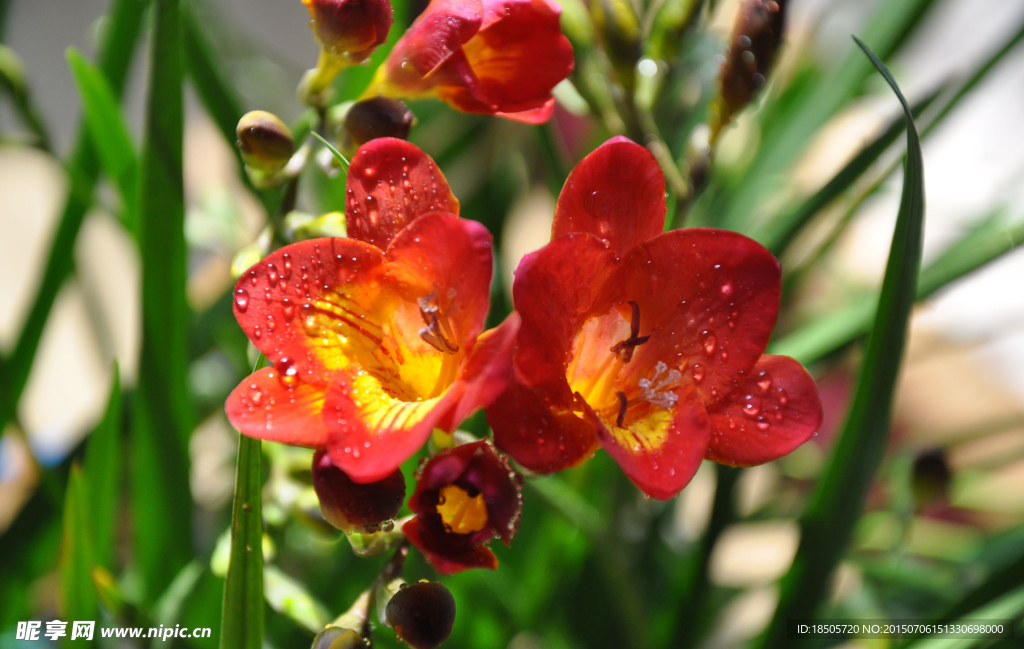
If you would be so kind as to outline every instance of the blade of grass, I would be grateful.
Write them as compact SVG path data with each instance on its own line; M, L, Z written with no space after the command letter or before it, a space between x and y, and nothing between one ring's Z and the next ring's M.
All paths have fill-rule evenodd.
M0 431L12 419L26 382L48 318L60 288L72 272L74 246L86 212L90 206L99 171L99 162L84 124L78 128L74 150L65 166L69 172L70 187L60 220L48 253L45 270L11 354L0 363ZM116 96L122 95L147 3L139 0L114 0L99 56L100 68Z
M91 569L94 564L91 523L88 506L88 482L77 463L71 469L64 506L63 531L60 568L61 615L70 620L95 620L98 612L97 596L91 577Z
M30 90L21 61L12 49L0 42L0 90L10 96L14 108L18 116L31 133L33 138L32 145L44 151L53 154L52 142L41 112L32 98Z
M112 570L116 517L121 491L121 473L123 464L121 456L122 400L118 366L115 362L110 394L104 415L91 434L87 443L83 471L87 484L84 507L88 513L92 548L93 564Z
M230 560L225 581L221 626L220 649L262 649L265 610L264 605L261 490L262 486L262 454L260 441L240 434L236 469L235 488L232 509ZM255 370L267 365L261 353L256 365Z
M200 25L193 8L187 4L183 9L183 24L187 71L192 85L198 94L202 104L235 154L239 176L244 185L259 198L268 214L274 214L278 200L272 192L257 190L244 170L239 150L235 147L237 123L244 113L242 101L231 84Z
M766 648L792 646L792 640L787 639L786 626L791 619L812 616L826 599L829 580L851 537L869 486L883 458L889 435L891 413L896 384L906 340L909 317L915 296L920 265L925 207L922 152L909 105L881 60L858 39L858 44L901 101L907 122L907 160L902 197L879 302L849 414L833 452L801 521L801 541L792 566L782 582L779 606L760 644Z
M78 92L83 109L85 124L104 173L117 184L125 205L126 227L131 233L136 233L136 224L132 215L135 201L136 162L135 147L128 127L121 112L119 101L103 74L98 68L90 63L74 48L69 48L66 55Z
M149 602L162 593L191 558L191 517L192 501L189 486L188 438L191 428L187 372L186 326L189 313L185 293L187 279L182 160L183 125L181 21L179 0L156 0L153 4L148 97L139 183L139 245L142 268L142 341L137 388L135 394L132 445L132 484L135 557L144 580L145 599Z
M1024 221L1008 225L1000 213L980 221L970 232L922 270L918 281L916 300L924 300L948 285L1006 254L1024 242ZM861 338L869 332L873 313L878 302L878 295L865 295L840 308L797 329L769 346L770 353L793 356L805 364L811 364L845 347Z
M801 204L768 221L762 229L754 231L752 236L766 246L777 256L783 252L799 229L809 222L812 217L848 188L874 163L896 138L903 129L903 117L900 116L877 138L867 146L830 181L812 196ZM916 121L924 114L927 121L919 133L924 140L1000 62L1024 40L1024 23L1016 33L986 59L948 96L937 102L939 108L934 115L927 115L926 111L942 93L943 89L952 85L952 79L918 102L912 109ZM891 174L883 172L876 183L879 184Z
M347 173L350 165L349 160L343 155L327 140L315 131L311 131L311 135L327 148L331 153L334 158L338 161L341 166L343 171Z

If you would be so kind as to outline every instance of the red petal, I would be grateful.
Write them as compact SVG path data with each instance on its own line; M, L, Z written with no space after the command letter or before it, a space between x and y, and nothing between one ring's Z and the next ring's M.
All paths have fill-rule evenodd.
M353 157L347 178L346 224L349 236L384 249L399 231L419 216L434 211L459 213L459 202L452 193L445 178L433 160L415 145L395 138L378 138L364 144Z
M536 125L545 123L552 117L555 107L555 100L551 99L542 106L535 109L518 112L499 112L495 113L496 116L532 125Z
M461 397L438 423L438 427L451 432L476 410L488 406L505 391L508 385L511 372L514 346L520 323L519 315L513 312L501 325L485 332L477 339L470 356L460 370L459 380L463 385Z
M475 568L481 568L495 570L498 566L498 561L490 549L483 545L473 547L460 544L453 546L445 544L443 539L438 539L427 531L426 526L419 525L418 518L414 518L404 524L402 529L411 544L422 552L437 571L442 574L453 574Z
M243 434L254 438L313 448L326 445L327 431L320 420L325 396L325 388L313 384L303 383L291 378L282 379L279 367L265 367L252 374L233 390L226 401L225 410L230 423Z
M515 366L529 385L559 385L567 387L565 376L574 338L588 316L609 310L611 305L604 286L617 267L614 254L603 241L589 234L572 234L555 239L540 250L525 256L516 271L513 287L514 304L523 319L517 343Z
M274 363L288 366L288 373L304 383L327 386L331 373L350 364L348 354L354 348L374 349L380 346L382 335L379 310L380 284L383 255L377 248L350 239L335 238L304 241L286 246L272 253L245 273L238 281L235 292L234 313L242 329L259 350Z
M688 483L698 468L707 450L710 436L708 417L701 398L691 386L685 386L675 392L679 398L671 410L654 406L647 406L650 412L640 419L630 422L623 428L604 422L597 427L597 435L603 447L616 461L631 480L647 495L664 501L678 494Z
M576 465L593 455L598 447L598 442L593 424L580 418L572 409L573 400L566 386L564 394L529 387L514 373L509 389L487 410L487 419L494 432L494 440L497 447L511 455L520 465L534 472L554 473Z
M467 83L464 70L446 74L439 68L438 79L445 82L438 89L439 97L468 112L515 113L541 108L551 100L551 90L573 70L573 52L568 40L561 32L559 20L560 6L545 0L486 0L484 24L478 33L463 45L464 61L451 56L442 67L469 65L475 80ZM452 84L457 78L462 83Z
M492 238L487 229L479 223L452 215L435 212L416 219L401 231L390 244L385 254L387 263L385 272L389 283L401 297L414 304L420 298L432 296L444 317L450 321L460 349L468 349L483 328L489 308L489 296L492 268Z
M692 228L667 232L633 249L623 261L622 292L615 300L620 304L632 299L640 305L641 335L651 335L648 342L636 348L632 364L641 374L660 361L684 371L697 386L709 406L725 397L753 367L765 349L775 324L781 293L780 270L777 261L763 246L748 238L730 231Z
M608 241L620 257L633 247L663 232L666 211L664 175L653 155L643 147L621 136L609 140L582 160L571 172L558 199L552 230L552 238L571 232L588 232Z
M815 382L799 362L789 357L764 355L744 382L724 400L710 409L712 439L706 457L717 462L737 466L757 465L777 459L789 453L812 437L821 425L823 413Z
M424 86L429 87L429 83L423 79L445 61L476 33L480 28L483 17L483 6L480 0L433 0L394 46L385 65L389 82L399 89L413 92L422 91Z

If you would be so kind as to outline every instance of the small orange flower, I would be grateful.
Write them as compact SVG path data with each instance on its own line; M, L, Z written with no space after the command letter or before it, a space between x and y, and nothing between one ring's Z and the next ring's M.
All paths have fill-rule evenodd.
M482 224L457 217L459 205L435 163L417 147L401 140L381 137L365 145L354 155L348 174L346 216L350 238L315 239L289 245L269 255L240 278L235 289L234 314L251 342L275 364L252 374L231 393L225 406L230 423L250 437L326 450L332 462L356 483L367 483L387 478L428 439L434 427L450 432L473 411L487 405L506 388L518 318L515 314L497 328L481 333L488 312L493 240Z
M496 115L529 123L543 123L551 116L555 104L550 91L573 70L573 49L559 27L560 6L551 0L434 0L396 44L363 97L378 95L410 99L435 96L464 112Z

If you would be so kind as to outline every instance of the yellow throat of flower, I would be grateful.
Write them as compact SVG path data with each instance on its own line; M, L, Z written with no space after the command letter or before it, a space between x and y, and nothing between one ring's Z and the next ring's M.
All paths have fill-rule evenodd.
M441 517L444 524L451 532L459 534L467 534L481 530L486 524L488 519L486 505L481 493L471 498L466 491L455 485L445 485L440 492L440 499L437 510Z

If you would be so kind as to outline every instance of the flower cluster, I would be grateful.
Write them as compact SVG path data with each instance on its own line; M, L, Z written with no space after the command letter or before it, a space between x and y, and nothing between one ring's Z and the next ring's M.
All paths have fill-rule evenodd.
M364 61L385 41L393 18L388 0L305 0L322 51L318 66L304 77L299 94L319 109L317 131L338 127L342 148L357 149L349 162L330 146L332 173L347 166L343 227L318 237L315 228L337 227L341 214L303 217L303 239L272 252L254 250L260 260L241 270L234 293L234 314L249 339L271 364L248 376L227 398L226 415L238 431L251 437L314 449L311 477L324 519L347 534L368 556L381 547L399 548L378 582L379 596L392 591L386 617L412 646L435 646L450 634L455 602L440 583L400 589L401 564L411 544L442 574L499 566L487 543L498 538L509 545L520 524L522 479L498 448L531 473L552 473L573 467L603 448L646 495L665 500L681 492L704 459L735 465L759 464L781 457L809 439L821 424L821 408L815 383L798 361L764 353L778 313L781 290L779 263L762 245L731 231L695 228L665 231L665 177L648 149L618 136L585 157L569 175L556 205L550 243L521 259L512 288L514 309L499 326L486 330L493 263L493 237L481 223L460 217L460 205L434 160L406 140L416 120L400 99L436 97L460 110L539 124L553 114L552 90L573 68L573 50L559 28L560 7L551 0L433 0L395 44L358 102L329 107L333 77L347 65ZM238 126L239 149L255 183L268 188L294 183L312 145L294 143L291 131L273 115L254 110ZM494 439L467 441L456 429L471 414L484 408ZM421 461L407 506L413 515L396 523L407 493L402 465L428 445L433 454ZM323 646L360 646L361 636L332 625L317 638ZM441 624L421 624L426 609L436 610Z

